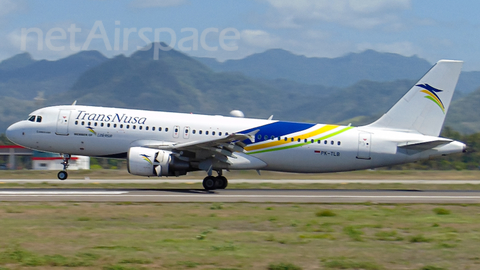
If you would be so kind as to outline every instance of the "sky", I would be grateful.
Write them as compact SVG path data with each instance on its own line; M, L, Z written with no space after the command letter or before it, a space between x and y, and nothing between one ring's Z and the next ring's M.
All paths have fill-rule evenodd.
M83 50L97 50L109 57L121 54L129 55L155 41L166 42L170 47L156 46L157 51L173 48L193 56L212 57L222 61L229 59L238 59L273 48L282 48L300 56L333 58L370 49L410 56L416 55L433 63L441 59L465 60L464 71L480 70L480 17L477 13L480 8L480 1L416 0L241 0L44 0L0 0L0 61L23 52L29 52L34 59L56 60Z

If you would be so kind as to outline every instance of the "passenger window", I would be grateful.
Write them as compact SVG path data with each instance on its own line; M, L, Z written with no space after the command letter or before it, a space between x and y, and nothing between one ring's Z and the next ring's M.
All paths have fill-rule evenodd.
M227 132L225 132L226 137L228 135L230 134Z
M114 124L113 127L116 128L117 126L117 124Z
M88 126L91 126L91 122L88 122Z
M307 143L308 140L306 139L304 139L304 143Z
M257 139L262 139L262 135L258 134L260 135L257 135Z
M126 125L126 127L128 130L130 126L128 125Z
M150 127L146 126L145 130L149 130L149 128Z
M155 127L152 127L152 131L155 131Z
M192 134L196 134L196 130L192 130Z
M102 124L99 126L104 127L104 123L100 123ZM82 124L83 126L83 123Z
M110 127L110 123L109 124L108 122L107 127Z
M223 135L222 134L222 132L219 132L219 136Z
M214 132L213 130L212 135L215 135L215 131Z
M83 120L81 123L82 127L85 123Z
M264 137L264 140L268 140L269 138L268 134L267 136L266 134Z
M36 122L40 122L39 123L42 121L42 117L41 116L37 116Z
M165 128L165 132L168 132L168 128Z
M121 125L118 127L123 128L123 124L119 124Z
M327 144L327 140L326 141L325 139L324 144Z
M95 121L94 126L97 126L97 122L96 123Z
M294 140L293 136L291 139L291 142L295 141Z
M318 142L319 145L321 142L321 140L316 141Z
M311 143L314 143L314 139L311 139Z
M334 141L332 139L331 144L332 145L334 145Z
M78 121L75 121L75 125L78 125Z
M133 124L132 129L136 129L136 126L134 125Z
M34 122L36 117L36 116L33 115L29 117L28 120L29 121Z
M201 135L202 134L202 130L199 130L199 134Z
M162 128L160 127L159 126L158 131L162 131Z
M142 130L143 126L139 126L139 130Z
M209 131L206 131L205 134L208 135L209 133Z
M285 136L284 141L287 141L289 139L286 137Z

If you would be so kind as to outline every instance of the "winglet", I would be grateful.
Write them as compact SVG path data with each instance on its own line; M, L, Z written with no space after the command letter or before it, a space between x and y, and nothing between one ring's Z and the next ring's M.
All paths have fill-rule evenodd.
M255 135L261 130L259 129L252 131L246 134L245 134L252 143L255 143Z

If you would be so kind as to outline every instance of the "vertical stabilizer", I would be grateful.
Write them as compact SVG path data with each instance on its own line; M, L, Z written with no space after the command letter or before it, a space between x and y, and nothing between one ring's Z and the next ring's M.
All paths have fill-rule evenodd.
M462 61L444 60L440 60L386 113L379 119L368 126L370 127L392 129L418 132L425 135L439 136L458 80L463 63Z

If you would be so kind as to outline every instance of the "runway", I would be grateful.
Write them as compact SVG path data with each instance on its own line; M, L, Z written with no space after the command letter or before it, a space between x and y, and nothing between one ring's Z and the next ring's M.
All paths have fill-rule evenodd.
M480 180L442 180L406 179L380 179L382 180L374 179L229 179L229 183L232 184L248 183L255 184L267 183L274 184L354 184L430 184L447 185L456 184L463 185L465 184L480 185ZM202 179L189 179L167 178L160 179L156 178L132 179L93 179L87 178L85 179L68 179L64 181L61 181L57 179L0 179L0 183L16 183L23 184L28 183L35 184L46 183L59 185L64 184L138 184L160 184L164 183L177 184L202 184Z
M232 189L209 191L197 189L73 189L58 188L54 189L0 189L0 201L11 201L34 202L43 201L56 202L60 201L83 202L160 202L165 203L170 202L174 203L195 202L225 202L280 203L363 203L367 202L378 203L480 203L480 191L432 191L410 190L292 190Z

